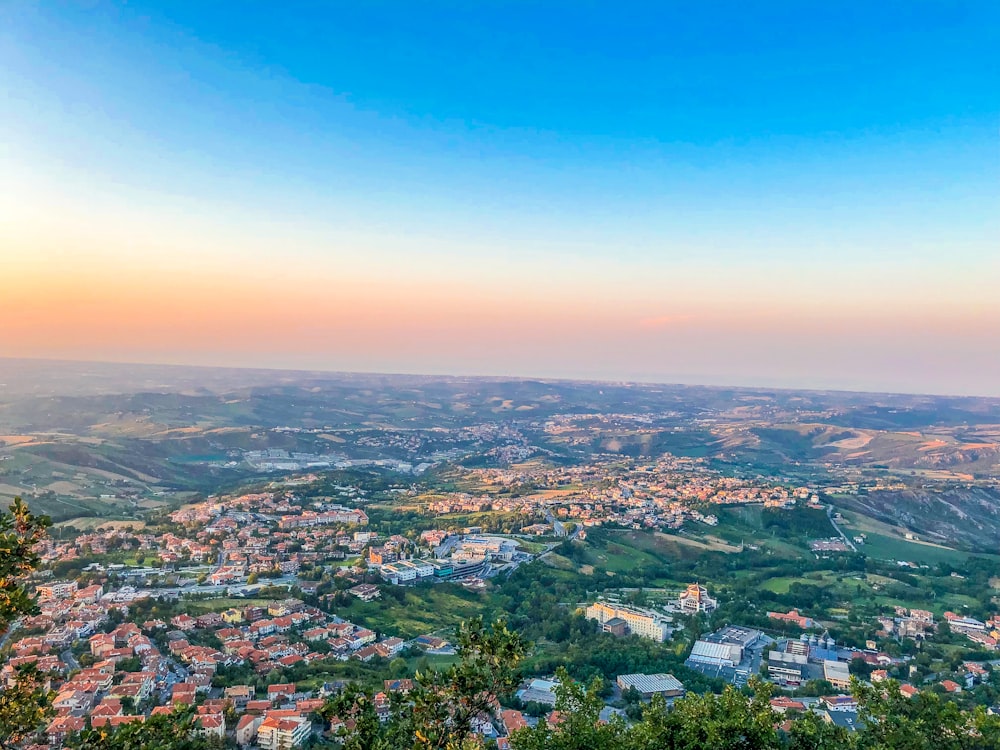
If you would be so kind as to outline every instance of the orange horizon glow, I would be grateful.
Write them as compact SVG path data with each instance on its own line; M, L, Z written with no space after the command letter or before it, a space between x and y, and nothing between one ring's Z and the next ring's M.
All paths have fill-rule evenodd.
M1000 328L997 309L973 302L964 309L952 304L886 307L882 300L864 300L833 310L828 300L761 296L757 286L740 295L732 279L714 278L715 292L699 303L694 293L671 298L636 282L633 295L623 294L621 280L577 278L573 283L547 288L543 278L513 288L508 278L443 278L410 283L400 276L377 281L375 269L349 277L324 266L311 269L280 264L270 276L259 267L203 270L148 268L142 261L114 270L104 260L83 268L71 266L46 271L44 263L0 279L0 356L349 370L674 380L707 379L731 369L727 384L770 375L782 384L821 368L832 385L849 385L858 360L871 369L909 367L949 375L968 348ZM986 349L982 360L985 373L994 366Z
M986 82L986 46L954 76L916 47L876 70L854 55L835 66L821 49L796 49L794 56L834 97L792 81L778 43L745 50L748 61L772 58L757 80L732 75L730 51L751 41L740 32L714 55L699 41L686 58L641 61L624 46L581 45L564 79L532 38L520 56L479 59L494 85L441 86L459 71L441 51L463 40L465 25L431 45L420 33L409 39L433 74L401 77L396 42L350 50L360 37L346 33L333 48L312 37L282 41L260 26L270 52L234 31L229 12L172 6L184 23L122 5L106 11L24 3L9 12L0 50L8 94L0 103L0 356L261 367L755 384L1000 395L1000 255L995 113L972 81ZM961 52L984 27L969 20L954 38ZM856 83L886 74L885 100L867 101L874 85ZM715 61L705 86L730 96L708 97L695 85ZM887 36L879 30L869 51L881 60ZM484 45L468 39L465 57L477 59ZM857 94L856 109L829 106ZM388 30L369 18L373 39ZM909 80L921 95L896 87ZM512 39L530 33L515 23Z

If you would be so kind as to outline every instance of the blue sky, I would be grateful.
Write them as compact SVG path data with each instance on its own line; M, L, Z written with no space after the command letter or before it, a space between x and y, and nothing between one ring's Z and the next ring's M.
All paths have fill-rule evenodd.
M0 120L11 205L5 244L26 284L45 287L44 264L99 269L110 290L122 265L154 286L157 272L233 273L233 263L261 278L308 266L307 276L347 289L389 278L393 302L407 320L426 307L420 292L436 281L456 302L423 322L431 351L374 360L345 342L324 358L263 343L258 353L213 347L220 363L275 364L570 375L795 382L980 392L1000 375L1000 352L983 366L983 347L1000 316L991 288L1000 278L1000 7L995 3L282 3L11 3L0 10L0 64L7 73ZM683 362L615 349L629 363L614 369L581 353L546 360L543 346L573 330L583 342L598 319L707 321L697 340L717 349L747 337L725 323L764 313L774 319L757 333L760 356L731 369L686 343ZM470 308L459 287L496 302L479 310L482 330L517 338L504 322L534 304L539 325L555 321L527 358L512 350L462 359L467 332L443 333L442 323ZM784 372L769 363L800 352L802 342L775 321L813 317L816 333L841 336L843 370L828 374L804 360ZM103 357L207 361L205 352L179 340L159 351L107 341L95 349ZM919 376L911 362L959 336L965 369ZM887 322L883 336L911 347L881 363L859 355L881 346L858 326L874 318ZM46 205L64 212L61 227L46 227ZM847 310L840 329L828 332L830 309ZM679 348L683 334L673 331L662 343ZM56 341L51 355L73 354ZM550 317L554 298L563 316Z

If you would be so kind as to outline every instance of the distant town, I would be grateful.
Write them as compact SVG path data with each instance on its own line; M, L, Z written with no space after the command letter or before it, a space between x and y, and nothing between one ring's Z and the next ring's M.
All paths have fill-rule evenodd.
M280 424L212 433L196 454L179 456L173 433L143 451L170 446L170 457L155 464L179 480L140 483L123 467L97 476L111 491L68 499L58 494L91 476L85 463L71 476L63 464L89 443L71 436L2 438L3 473L11 483L52 471L46 490L26 493L29 502L65 513L35 547L42 565L30 577L39 612L19 618L0 638L0 680L10 688L26 666L42 671L54 693L41 738L53 750L90 730L120 727L188 709L199 734L234 746L274 750L342 742L355 730L353 713L331 708L352 689L371 690L379 717L388 721L425 673L459 659L456 627L477 617L505 620L533 644L518 687L474 720L474 731L484 745L505 748L516 731L560 721L556 701L564 680L600 681L603 721L636 722L655 697L667 701L767 683L776 724L805 714L854 734L863 720L854 694L856 685L896 684L906 697L932 693L966 710L1000 711L1000 557L967 542L994 532L989 507L996 477L913 467L941 448L944 438L921 436L906 467L890 469L844 458L887 436L835 427L766 427L761 419L837 419L816 395L807 410L799 400L747 395L735 405L707 392L708 406L664 408L649 394L654 410L532 414L571 398L593 398L594 388L533 396L518 419L518 400L484 399L490 418L409 430L391 427ZM811 460L774 459L760 446L770 439L771 450L807 451L805 440L827 441ZM177 488L204 471L205 492ZM91 502L94 513L64 511ZM236 433L243 447L221 444ZM637 398L630 388L615 398Z

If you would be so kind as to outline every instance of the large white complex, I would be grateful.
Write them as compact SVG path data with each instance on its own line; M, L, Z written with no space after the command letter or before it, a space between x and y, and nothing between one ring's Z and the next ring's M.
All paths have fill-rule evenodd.
M434 573L434 566L429 562L421 560L402 560L397 562L383 564L380 569L382 578L395 584L402 583L432 577Z
M733 668L742 661L742 648L735 644L714 642L700 639L695 642L688 660L698 664L712 666Z
M516 693L516 696L525 703L534 702L550 705L555 705L556 699L556 689L560 683L556 680L548 680L537 678L532 680L523 688Z
M586 609L586 618L599 622L603 627L608 626L612 628L620 624L624 626L624 632L617 632L612 629L608 630L617 634L634 634L660 642L667 640L670 636L672 631L667 620L656 613L619 605L602 602L596 602Z
M463 539L459 544L459 548L456 554L461 554L471 559L477 557L483 558L488 557L493 560L510 561L517 547L516 543L510 540L496 537L476 537L470 536Z

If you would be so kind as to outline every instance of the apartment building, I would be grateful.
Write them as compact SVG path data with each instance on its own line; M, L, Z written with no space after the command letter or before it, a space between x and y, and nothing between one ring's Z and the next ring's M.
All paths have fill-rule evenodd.
M621 605L597 602L587 608L586 613L587 619L595 620L610 632L618 628L620 634L620 623L612 622L616 620L623 622L625 627L625 634L633 634L659 642L663 642L669 638L672 632L667 620L655 613Z
M257 744L263 750L285 750L301 746L309 736L311 732L311 725L308 719L295 711L271 711L266 714L257 731Z

